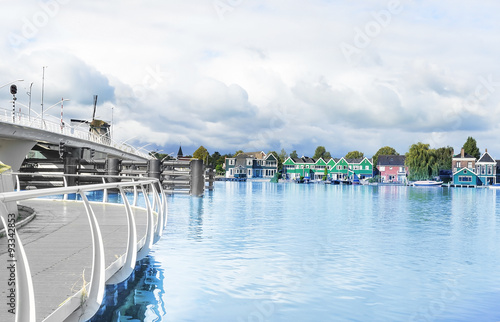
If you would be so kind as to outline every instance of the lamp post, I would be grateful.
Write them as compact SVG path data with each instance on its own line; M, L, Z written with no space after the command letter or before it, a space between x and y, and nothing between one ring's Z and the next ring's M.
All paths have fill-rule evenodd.
M33 82L31 82L29 92L27 92L27 94L29 97L29 103L28 107L29 111L28 116L30 122L31 120L31 95Z
M61 103L61 131L62 129L63 120L62 122L63 113L63 103L64 101L68 101L71 99L66 99L62 98L61 100L52 105L44 111L47 112L52 108L56 106L60 103ZM43 117L43 113L42 116L42 122L44 122Z
M41 101L41 115L42 121L43 123L44 113L44 80L44 74L45 68L49 67L47 66L43 66L42 79L42 84Z

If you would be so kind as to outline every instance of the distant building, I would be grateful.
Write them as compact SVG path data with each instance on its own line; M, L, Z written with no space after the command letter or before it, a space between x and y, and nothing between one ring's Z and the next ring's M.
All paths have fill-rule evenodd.
M231 158L226 158L225 162L226 176L228 178L272 178L278 170L278 161L273 154L266 154L262 152L251 152L241 153Z
M485 148L485 151L476 163L476 173L483 185L489 185L496 184L496 172L497 168L496 166L496 162L487 151Z
M288 157L283 164L284 168L284 173L287 179L298 179L301 177L320 180L325 176L325 168L326 170L326 174L330 179L337 180L343 180L352 179L356 176L360 179L365 179L373 176L373 164L371 160L366 158L354 159L347 159L343 158L337 159L333 158L329 158L325 160L323 158L315 159L307 157L295 158Z
M379 155L377 163L377 168L380 174L382 182L406 183L407 179L408 173L408 168L405 164L406 157L403 155Z
M463 147L460 154L454 156L452 160L453 176L453 184L457 186L475 186L496 184L497 180L497 163L486 150L477 161L474 157L464 152Z

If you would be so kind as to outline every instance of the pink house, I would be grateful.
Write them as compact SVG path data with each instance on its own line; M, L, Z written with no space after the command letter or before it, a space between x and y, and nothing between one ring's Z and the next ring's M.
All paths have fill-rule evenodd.
M403 183L407 182L408 168L405 164L405 155L379 155L377 163L377 168L380 174L383 183L384 182Z

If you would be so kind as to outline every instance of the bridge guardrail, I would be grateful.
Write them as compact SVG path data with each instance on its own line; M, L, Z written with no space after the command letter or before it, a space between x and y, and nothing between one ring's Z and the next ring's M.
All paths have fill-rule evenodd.
M153 245L161 236L167 222L167 211L166 196L157 179L140 177L108 176L95 176L104 180L113 178L132 181L126 182L117 182L67 187L8 192L0 193L0 220L5 228L9 246L13 249L12 256L16 264L16 321L36 321L35 298L32 279L28 261L22 242L17 232L5 205L8 202L15 202L33 198L59 195L76 194L80 195L88 217L93 247L93 262L88 294L83 304L80 302L83 295L83 288L43 321L60 321L76 310L85 319L91 318L98 310L104 298L105 283L118 283L128 278L134 269L136 261L147 255ZM106 272L104 257L104 246L98 221L86 196L86 192L103 191L103 202L107 202L107 189L118 189L122 197L128 225L128 240L126 253L114 263L110 267L118 263L120 270L107 281L105 280ZM125 188L134 188L134 206L137 202L137 192L140 188L145 198L147 214L146 234L138 243L135 224L130 205L125 194ZM152 195L152 201L144 188L149 187ZM157 215L157 219L154 223L154 211ZM79 175L60 175L64 177ZM12 173L17 176L22 173Z
M146 159L152 158L147 154L125 143L119 143L114 141L110 138L102 135L98 135L87 130L81 129L81 128L69 125L56 118L51 115L47 115L43 120L39 117L30 116L23 113L16 112L14 115L12 110L0 108L0 121L47 131L85 140L104 145L129 153L137 155ZM57 121L48 120L49 118L56 119Z

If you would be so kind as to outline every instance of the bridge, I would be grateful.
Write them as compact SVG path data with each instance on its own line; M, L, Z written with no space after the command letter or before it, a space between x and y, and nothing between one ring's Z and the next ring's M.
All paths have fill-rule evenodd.
M61 120L55 121L32 116L21 113L13 114L12 110L0 109L0 155L3 162L11 166L14 171L18 171L29 151L36 145L40 143L58 147L62 143L68 149L84 149L91 150L111 158L117 158L123 160L145 161L153 158L152 157L128 144L115 142L110 138L103 135L99 135L79 126L68 125Z

